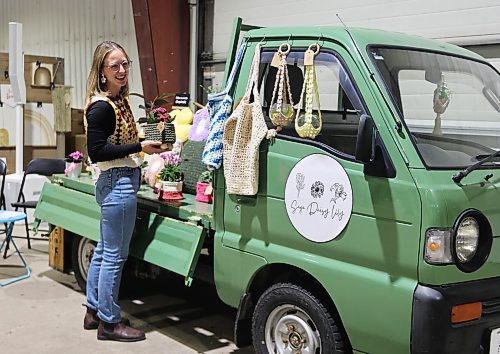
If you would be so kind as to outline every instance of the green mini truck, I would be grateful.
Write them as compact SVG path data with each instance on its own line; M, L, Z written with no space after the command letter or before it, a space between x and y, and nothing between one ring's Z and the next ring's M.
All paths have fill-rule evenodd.
M231 93L235 103L245 92L256 47L260 47L258 87L262 109L269 128L273 126L269 117L278 71L273 60L278 49L285 49L291 100L297 113L300 98L313 92L311 125L317 134L314 138L299 135L301 116L282 128L272 140L263 139L258 152L258 192L254 195L228 194L222 168L214 172L214 205L197 202L192 194L184 191L184 199L176 202L160 201L147 184L140 187L135 231L130 249L131 259L183 275L188 286L196 279L199 267L208 266L221 301L237 309L234 340L238 346L253 345L257 353L437 353L498 353L500 349L500 77L498 71L480 56L454 45L404 34L358 28L318 27L260 28L243 24L236 18L226 66L226 79L241 42L246 47ZM94 181L89 177L71 178L56 176L44 187L34 216L65 230L66 270L73 270L83 288L91 252L99 235L99 209L94 198ZM314 79L304 65L307 49L314 51L312 63ZM200 164L200 160L190 158L182 163L188 172L190 163ZM305 82L313 83L312 90L303 88Z

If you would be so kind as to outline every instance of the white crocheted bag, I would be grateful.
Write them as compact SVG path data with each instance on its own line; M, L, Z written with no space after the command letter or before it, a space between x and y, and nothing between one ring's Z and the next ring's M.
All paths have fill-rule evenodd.
M258 44L256 47L246 91L240 103L226 122L223 137L224 145L223 164L225 180L226 180L227 193L231 194L246 195L255 195L258 191L259 165L259 147L262 141L268 132L267 126L265 122L260 100L260 96L257 88L260 57L260 47ZM254 101L250 103L250 93L253 92Z

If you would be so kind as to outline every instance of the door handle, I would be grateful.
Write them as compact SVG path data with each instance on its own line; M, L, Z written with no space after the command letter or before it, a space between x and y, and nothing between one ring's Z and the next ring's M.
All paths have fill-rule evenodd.
M256 204L257 196L237 196L236 199L236 203L239 204L244 205L248 205L255 206Z

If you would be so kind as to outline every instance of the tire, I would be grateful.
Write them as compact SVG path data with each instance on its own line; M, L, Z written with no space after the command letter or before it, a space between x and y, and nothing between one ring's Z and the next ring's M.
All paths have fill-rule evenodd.
M313 294L301 287L290 283L278 283L267 289L259 299L254 310L252 321L252 329L253 345L257 353L265 354L272 353L302 353L321 354L348 353L348 342L344 339L339 327L329 311Z
M79 286L84 294L86 291L86 285L88 269L96 246L96 242L87 238L76 235L75 234L73 238L72 251L72 262L74 274L77 282Z

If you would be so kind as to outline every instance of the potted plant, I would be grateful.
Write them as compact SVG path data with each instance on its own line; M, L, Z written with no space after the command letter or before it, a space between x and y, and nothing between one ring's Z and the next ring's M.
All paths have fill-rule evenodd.
M207 170L201 173L196 186L196 201L208 203L213 203L213 190L212 185L213 175L212 171Z
M165 159L165 165L161 170L159 174L159 178L158 195L159 200L174 200L183 198L182 190L184 175L180 168L181 159L178 155L169 153L160 155Z
M78 178L80 175L82 169L83 161L84 156L82 152L78 151L76 151L71 153L65 158L66 166L65 171L65 175L71 178Z
M168 94L164 93L158 96L152 101L147 101L143 95L136 93L132 93L129 95L134 95L143 98L145 101L145 105L140 105L138 106L146 111L146 118L139 119L139 123L144 127L144 137L148 140L157 140L162 142L162 144L173 144L176 140L175 127L173 123L172 123L176 116L171 116L168 112L167 107L171 107L171 99L175 94Z

